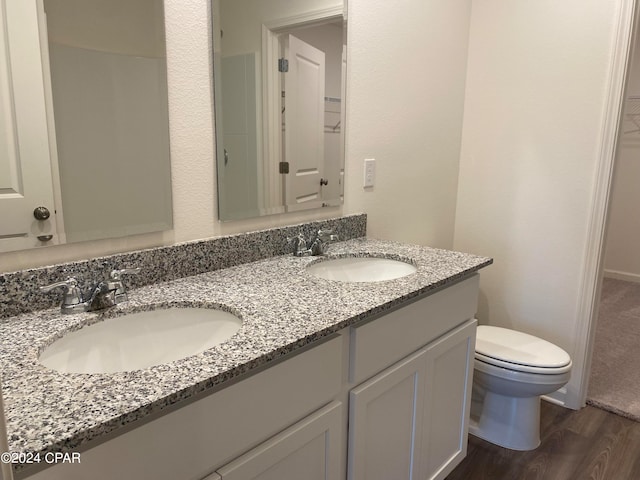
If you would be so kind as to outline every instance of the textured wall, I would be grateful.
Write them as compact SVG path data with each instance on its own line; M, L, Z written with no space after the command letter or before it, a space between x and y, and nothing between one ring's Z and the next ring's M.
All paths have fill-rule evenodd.
M482 273L479 318L481 323L516 328L553 341L572 354L579 323L588 319L578 318L578 308L597 163L600 159L601 135L614 35L620 6L618 1L582 0L563 1L483 0L473 3L467 83L454 248L494 257L494 264ZM574 381L567 386L570 396L577 391Z
M384 0L349 0L349 45L347 95L347 153L345 206L348 211L366 211L368 215L368 233L374 237L448 248L452 248L463 108L471 0L422 0L395 2ZM377 178L375 188L363 190L363 162L364 158L377 158Z

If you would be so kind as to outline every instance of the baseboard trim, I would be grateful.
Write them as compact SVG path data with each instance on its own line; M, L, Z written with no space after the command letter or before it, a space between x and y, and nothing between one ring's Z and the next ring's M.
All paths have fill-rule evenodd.
M604 269L604 277L607 278L622 280L631 282L640 283L640 274L636 274L628 272Z
M568 408L566 401L567 397L567 389L568 388L564 387L552 393L547 395L543 395L541 398L544 400L549 402L553 404Z

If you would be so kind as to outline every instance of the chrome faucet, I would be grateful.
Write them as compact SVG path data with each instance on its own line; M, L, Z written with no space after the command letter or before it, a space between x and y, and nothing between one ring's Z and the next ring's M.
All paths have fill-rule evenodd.
M86 301L76 279L70 276L67 280L53 283L39 288L44 292L49 292L57 288L62 288L64 295L60 306L62 313L90 312L100 310L111 307L128 299L126 289L120 277L124 274L131 274L140 272L140 268L134 268L130 269L114 270L110 273L108 280L99 281L91 290Z
M296 236L288 239L290 243L293 243L294 249L293 254L298 257L323 255L327 244L339 240L339 235L334 234L332 230L327 230L319 229L308 244L302 232L301 232Z
M287 239L289 243L293 243L294 250L293 251L293 255L298 257L309 256L311 255L311 251L307 246L307 242L302 231L297 236L291 237Z
M325 252L326 245L339 240L338 235L334 234L332 230L323 230L321 229L316 232L315 236L312 240L309 248L314 256L319 255L323 255Z

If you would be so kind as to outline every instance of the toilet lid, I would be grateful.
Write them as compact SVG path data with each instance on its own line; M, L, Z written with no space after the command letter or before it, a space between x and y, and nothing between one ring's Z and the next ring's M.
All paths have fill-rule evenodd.
M477 327L476 348L476 358L485 362L504 367L526 372L556 374L568 371L571 366L570 356L561 348L547 341L525 333L499 327L482 325Z

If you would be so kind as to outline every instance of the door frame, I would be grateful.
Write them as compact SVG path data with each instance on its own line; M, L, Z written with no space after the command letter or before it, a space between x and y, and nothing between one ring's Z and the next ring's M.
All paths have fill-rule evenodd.
M636 0L621 0L608 79L608 90L605 106L605 112L601 135L598 161L586 240L586 252L582 268L582 275L579 295L573 359L573 376L578 376L576 392L567 391L566 406L577 409L583 407L586 402L602 281L606 231L612 187L612 181L621 127L629 68L633 52L638 22L638 6Z
M41 54L43 66L43 80L48 131L49 148L55 213L55 217L58 243L63 244L67 243L64 225L64 213L62 199L62 190L60 178L60 172L54 114L53 103L53 95L51 81L51 74L48 35L48 27L46 19L46 13L43 0L37 0L36 6L38 13L38 24L40 35Z

